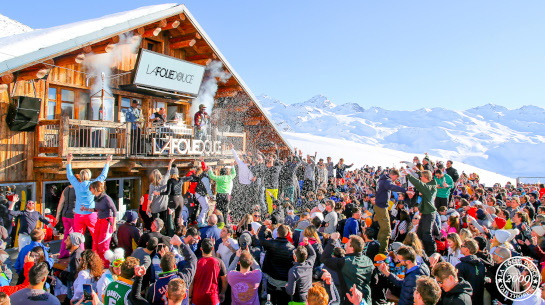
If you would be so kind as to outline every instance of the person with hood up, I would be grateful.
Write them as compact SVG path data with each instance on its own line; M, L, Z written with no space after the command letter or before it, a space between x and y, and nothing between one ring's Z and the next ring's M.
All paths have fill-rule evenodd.
M390 238L391 232L390 219L388 210L390 197L392 191L405 193L407 189L396 185L392 182L396 180L400 177L399 171L395 169L391 169L388 175L382 175L379 179L377 185L377 190L375 202L375 215L377 215L380 227L377 238L380 244L380 248L379 253L385 254L388 248L388 243Z
M456 266L458 277L461 278L467 279L473 289L473 293L471 297L473 304L479 304L483 301L484 289L484 285L486 273L486 269L482 260L475 255L479 249L478 243L473 239L468 239L463 242L461 249L461 253L465 256L460 259L460 263Z
M467 281L458 278L456 270L452 264L445 262L435 264L432 273L436 280L439 284L443 292L440 300L438 304L449 305L471 305L472 303L471 297L473 290L471 286Z

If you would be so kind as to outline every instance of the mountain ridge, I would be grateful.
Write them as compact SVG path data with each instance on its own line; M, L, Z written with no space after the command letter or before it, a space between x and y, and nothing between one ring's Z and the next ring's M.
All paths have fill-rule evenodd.
M358 143L369 144L410 153L421 154L425 152L442 157L460 161L511 177L524 176L542 176L545 171L545 155L538 152L545 151L545 109L534 105L526 105L514 110L490 103L464 110L452 110L439 107L423 108L411 111L405 110L390 110L379 107L364 108L355 103L336 104L323 95L316 95L306 101L292 104L286 104L279 100L267 95L262 95L257 98L280 130L287 132L306 133L330 138L349 140Z

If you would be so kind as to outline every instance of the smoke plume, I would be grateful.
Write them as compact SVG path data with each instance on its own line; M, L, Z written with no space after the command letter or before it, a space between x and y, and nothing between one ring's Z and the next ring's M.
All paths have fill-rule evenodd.
M190 109L190 114L193 115L198 112L200 104L204 104L207 108L207 112L210 114L214 105L214 98L216 94L218 87L218 80L224 84L231 76L231 74L223 70L223 64L219 61L214 61L206 67L205 73L205 77L201 85L198 96L192 101L192 105Z

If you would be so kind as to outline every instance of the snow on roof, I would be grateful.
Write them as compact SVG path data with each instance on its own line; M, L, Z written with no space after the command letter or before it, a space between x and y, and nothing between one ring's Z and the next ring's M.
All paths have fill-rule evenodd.
M1 14L0 15L0 38L3 37L14 35L26 32L29 32L33 30L32 28L12 19Z
M113 14L98 18L45 29L41 29L0 38L0 73L55 55L77 49L84 45L110 37L122 32L130 30L155 21L184 11L185 6L172 3L142 7L129 11Z

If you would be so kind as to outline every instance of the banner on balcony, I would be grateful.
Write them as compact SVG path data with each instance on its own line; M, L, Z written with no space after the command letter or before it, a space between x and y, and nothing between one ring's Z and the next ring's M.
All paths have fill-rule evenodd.
M204 76L205 67L201 65L196 64L144 49L140 49L133 79L133 84L146 87L170 91L177 93L185 93L191 95L197 95Z
M168 152L169 155L201 155L203 154L212 155L221 154L221 141L212 141L208 140L204 141L191 139L183 139L161 138L153 138L153 154L156 155L162 154L164 152Z

